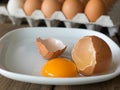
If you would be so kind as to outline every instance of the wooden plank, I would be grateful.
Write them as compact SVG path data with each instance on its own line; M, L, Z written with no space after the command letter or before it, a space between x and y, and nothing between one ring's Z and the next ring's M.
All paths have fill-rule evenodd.
M120 90L120 76L117 77L111 80L99 83L85 85L81 85L67 86L69 85L65 86L56 86L55 85L54 90Z
M48 85L44 85L34 84L22 82L17 81L6 78L0 75L0 90L51 90L52 86Z

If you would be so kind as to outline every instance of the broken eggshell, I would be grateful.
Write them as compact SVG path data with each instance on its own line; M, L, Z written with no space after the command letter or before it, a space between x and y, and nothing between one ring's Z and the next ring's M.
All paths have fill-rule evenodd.
M36 41L37 47L41 55L46 59L50 59L55 58L59 56L64 52L67 47L67 46L63 44L63 42L57 39L53 38L44 39L44 40L40 38L37 38Z

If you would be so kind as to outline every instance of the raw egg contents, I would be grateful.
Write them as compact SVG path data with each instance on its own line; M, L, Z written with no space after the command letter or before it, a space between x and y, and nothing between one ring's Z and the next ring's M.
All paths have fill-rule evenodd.
M75 64L71 61L65 58L55 58L51 60L50 60L45 64L43 68L42 73L43 76L52 77L73 77L77 76L77 69Z
M80 73L82 73L84 75L92 75L97 73L101 73L107 70L109 67L111 63L112 59L112 54L110 49L108 45L105 41L100 38L96 36L87 36L85 37L84 37L78 41L76 45L74 47L72 51L72 56L73 60L75 63Z

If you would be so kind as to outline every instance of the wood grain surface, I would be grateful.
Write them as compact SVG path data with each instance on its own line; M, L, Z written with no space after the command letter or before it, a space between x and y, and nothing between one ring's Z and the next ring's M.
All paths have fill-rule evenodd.
M64 86L58 86L44 85L34 84L22 82L17 81L9 79L5 77L0 75L0 90L120 90L120 76L117 77L111 80L99 83L92 84L86 85L81 85L67 86L68 85ZM1 37L8 32L14 29L22 27L27 27L27 25L14 26L10 24L0 24L0 37ZM120 33L116 34L116 36L112 37L113 40L119 45L120 45L118 37L119 38L120 38L120 34L118 34Z

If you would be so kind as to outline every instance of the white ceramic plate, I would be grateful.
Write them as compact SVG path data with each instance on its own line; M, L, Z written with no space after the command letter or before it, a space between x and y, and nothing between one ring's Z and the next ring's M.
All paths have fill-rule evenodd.
M58 85L67 85L86 84L100 82L108 80L113 78L119 75L120 73L120 48L109 38L103 34L90 30L79 29L61 28L39 28L35 27L37 28L22 28L15 30L12 31L3 36L0 40L0 74L6 77L16 80L26 82L41 84ZM69 58L71 58L71 51L74 45L81 37L85 36L88 35L95 35L100 37L106 41L110 47L112 51L113 59L112 58L113 61L108 71L100 75L96 75L87 77L83 77L65 78L51 78L40 76L39 74L42 67L46 61L40 55L36 47L35 41L37 37L46 38L53 37L61 40L68 46L66 50L62 55L63 56Z

